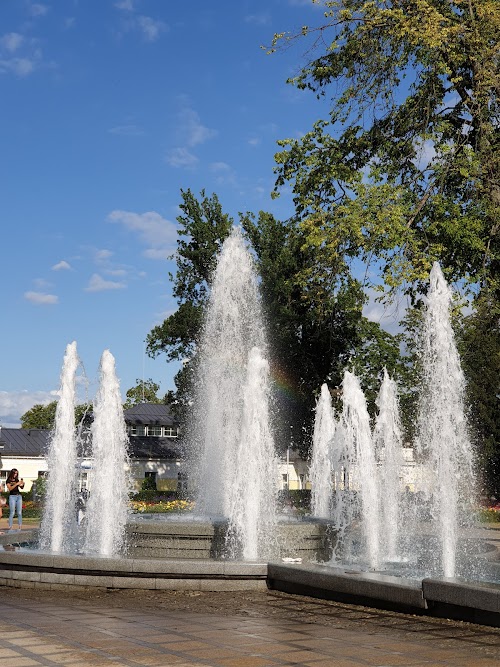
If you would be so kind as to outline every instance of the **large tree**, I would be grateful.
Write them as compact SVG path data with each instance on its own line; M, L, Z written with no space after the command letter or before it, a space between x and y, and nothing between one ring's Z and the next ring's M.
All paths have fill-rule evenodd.
M175 255L177 267L175 275L168 274L173 283L173 294L178 304L177 310L149 333L146 340L148 353L152 358L165 353L167 361L183 361L188 362L194 357L203 321L203 315L208 296L211 279L222 244L230 233L233 223L232 218L223 212L220 202L215 194L208 198L203 189L199 199L189 190L181 190L182 201L179 207L183 213L176 218L179 224L177 247ZM191 394L193 365L186 362L175 378L176 396L169 392L165 398L166 402L171 403L177 417L182 420L185 416L182 408L190 400Z
M242 223L256 255L264 307L266 312L271 350L271 360L277 393L277 407L280 418L279 438L282 445L292 440L304 457L308 455L311 442L314 403L322 384L326 382L333 391L341 384L344 370L348 367L362 372L360 378L367 395L369 406L373 414L382 369L386 366L391 374L399 376L402 365L399 349L399 339L382 330L377 323L368 321L362 314L366 298L361 284L340 266L331 265L328 254L307 245L304 231L296 219L280 222L268 213L261 212L257 218L249 214L242 216Z
M378 375L385 364L394 373L398 356L398 341L361 316L365 297L360 283L342 269L329 263L329 255L307 246L304 232L297 220L279 221L269 214L262 212L256 217L250 213L240 214L240 221L255 255L270 344L278 441L282 447L294 443L305 456L309 449L315 397L323 382L328 382L332 388L341 384L343 368L354 363L359 353L372 361L362 378L372 386L376 385ZM150 354L166 353L167 359L180 359L188 356L190 360L176 377L177 394L168 398L180 419L184 418L186 405L192 397L191 388L196 365L195 354L210 286L211 277L222 242L230 231L232 220L223 214L214 194L211 201L216 203L216 221L199 215L201 204L189 193L181 223L177 257L178 271L173 281L180 309L148 335L148 347ZM182 327L178 326L181 310L183 314Z
M458 343L468 384L467 386L470 409L469 420L473 427L472 433L476 442L480 466L484 473L483 480L484 489L500 499L500 304L487 294L480 297L476 302L476 307L473 312L464 317L458 330Z
M49 430L53 427L57 405L57 401L53 401L46 405L40 404L36 404L22 415L20 419L22 429L45 429Z
M42 429L51 430L54 426L57 407L57 401L53 401L46 405L36 404L20 417L22 429ZM92 404L89 403L75 405L75 425L85 428L90 425L92 418Z
M500 283L500 174L499 60L500 4L495 0L340 0L325 3L325 21L316 27L304 26L298 34L275 34L273 49L296 40L309 40L311 59L291 82L326 99L328 113L302 138L279 141L284 150L277 154L277 189L291 181L297 210L301 217L311 246L329 251L333 263L345 262L348 266L355 260L374 261L377 277L381 273L386 289L404 284L408 292L425 281L433 260L439 260L449 279L473 282L483 290L498 291Z

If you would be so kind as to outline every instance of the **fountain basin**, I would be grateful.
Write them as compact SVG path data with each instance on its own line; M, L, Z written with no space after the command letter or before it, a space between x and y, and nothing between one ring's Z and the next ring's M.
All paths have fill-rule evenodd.
M500 583L469 581L457 578L439 578L407 579L376 572L363 572L351 570L347 567L333 567L309 563L305 564L286 564L274 562L268 564L267 584L269 588L291 594L327 599L346 603L415 614L454 619L496 627L500 627Z
M66 555L35 551L21 546L30 542L37 543L37 530L0 536L0 585L5 586L47 589L84 590L89 588L106 590L111 589L186 590L221 591L266 590L267 564L263 562L191 559L167 559L109 558L96 556Z
M141 516L127 523L127 533L128 555L132 558L177 558L200 559L219 559L225 557L228 522L223 520L215 521L198 519L180 518L173 520L157 518L145 518ZM274 557L287 557L300 558L304 561L325 561L331 557L331 547L332 531L330 522L321 520L295 521L280 521L276 530L276 546Z
M28 543L36 543L38 530L0 536L0 586L72 591L127 589L168 590L234 591L273 589L289 593L409 613L459 619L500 628L500 584L441 578L407 579L377 572L354 571L348 567L334 567L316 563L286 564L282 562L264 562L229 560L140 558L108 558L38 552L22 547Z

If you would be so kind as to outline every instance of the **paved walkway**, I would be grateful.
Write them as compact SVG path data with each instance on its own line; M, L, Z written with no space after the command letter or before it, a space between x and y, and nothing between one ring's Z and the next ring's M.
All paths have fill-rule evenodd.
M402 615L276 593L208 594L130 592L126 594L103 593L76 597L63 593L16 589L0 589L0 667L28 667L42 665L46 667L120 666L133 667L156 666L271 667L288 665L315 667L370 667L409 666L498 667L500 663L500 630L441 620Z

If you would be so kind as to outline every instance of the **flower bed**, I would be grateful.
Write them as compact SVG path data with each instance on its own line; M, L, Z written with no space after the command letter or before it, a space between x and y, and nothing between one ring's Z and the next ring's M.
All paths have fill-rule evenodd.
M194 502L186 500L175 500L155 502L139 501L131 501L130 503L133 513L159 513L182 512L191 511L194 507Z
M500 522L500 506L491 506L493 507L481 508L478 512L478 520L485 523L489 522L493 523Z
M40 518L42 513L42 507L40 503L36 503L32 501L23 501L22 506L22 513L24 518ZM2 510L2 516L7 519L9 515L9 505L7 504L1 508Z

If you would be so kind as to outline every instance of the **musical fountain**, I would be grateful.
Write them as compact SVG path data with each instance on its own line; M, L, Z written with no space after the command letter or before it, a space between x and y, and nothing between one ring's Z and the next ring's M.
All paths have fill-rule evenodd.
M75 445L71 420L77 344L68 345L61 380L61 396L49 457L52 469L62 471L68 490L59 507L56 503L60 476L49 477L49 492L53 494L42 523L40 552L0 552L0 582L9 585L222 590L269 587L287 591L425 613L463 615L472 620L500 624L500 589L498 564L477 556L477 540L473 534L474 468L464 409L464 381L449 319L451 293L437 263L432 269L422 344L423 382L415 448L421 472L419 502L410 502L400 487L402 439L395 384L385 372L378 401L379 416L373 432L357 376L346 370L342 386L343 410L336 420L326 384L317 403L311 470L313 516L307 521L286 522L277 512L278 466L272 437L268 354L253 262L238 229L224 242L217 265L197 360L197 383L188 438L193 456L192 479L198 486L196 514L187 521L129 520L125 529L126 514L120 501L101 525L89 523L83 540L71 539L67 548L64 538L75 534L73 492ZM98 466L116 471L126 468L126 440L113 359L107 350L101 361L101 382L92 430L95 458L103 456ZM126 499L128 479L120 473L110 485L101 480L98 487L114 488L121 500ZM175 540L180 558L161 558L156 546ZM96 507L115 504L115 498L96 494ZM117 524L116 534L109 539L104 525ZM419 504L422 498L429 515L422 521ZM128 548L119 547L125 534Z
M322 565L287 566L270 563L269 576L272 586L284 591L297 592L378 606L417 609L424 613L445 614L500 625L500 567L496 544L488 544L488 536L475 526L474 513L476 484L472 448L465 416L465 384L449 316L452 294L437 263L432 268L421 342L422 384L416 431L415 455L419 472L416 492L409 493L402 487L403 445L396 386L385 371L377 403L379 411L373 433L370 426L366 402L356 377L346 370L342 386L343 411L337 422L334 417L327 385L323 385L316 409L316 425L311 468L319 485L313 495L313 512L331 520L336 538L331 561ZM317 475L322 468L329 471L329 475ZM324 423L329 423L330 432L325 432Z

